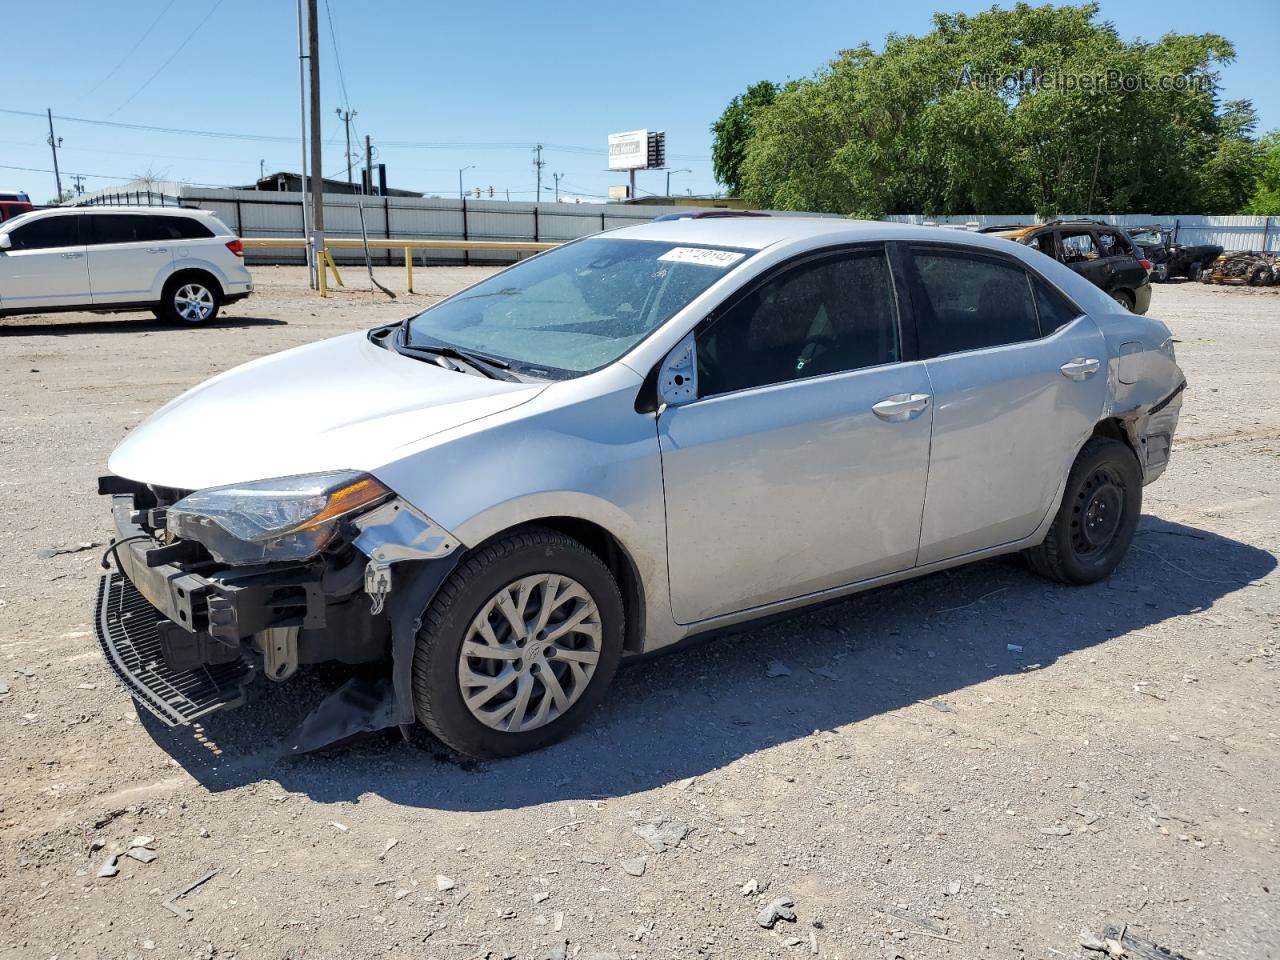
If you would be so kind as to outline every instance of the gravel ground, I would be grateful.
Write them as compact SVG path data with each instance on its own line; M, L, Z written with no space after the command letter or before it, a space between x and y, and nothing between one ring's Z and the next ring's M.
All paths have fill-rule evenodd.
M100 548L45 557L49 549L107 540L110 525L93 483L123 433L179 391L248 358L396 318L488 272L480 267L418 270L419 294L387 302L356 270L327 302L308 295L298 268L258 268L259 293L206 329L173 329L136 315L6 318L0 326L0 783L0 956L27 958L324 958L617 957L1030 958L1091 957L1080 937L1113 926L1191 957L1280 958L1277 644L1280 453L1280 290L1157 286L1152 311L1171 323L1190 382L1173 465L1150 489L1134 551L1110 582L1084 589L1048 585L1012 561L989 562L915 581L628 667L589 730L548 751L500 763L459 763L424 735L407 744L391 733L301 759L281 757L281 739L343 673L313 668L281 688L259 683L246 707L209 718L202 728L168 731L141 717L107 672L90 631ZM763 928L757 916L779 898L794 902L794 917ZM139 837L146 842L108 878L98 868ZM183 921L163 901L213 870L213 876L177 902L192 918ZM642 825L670 819L651 844ZM402 272L387 269L383 282L402 290Z

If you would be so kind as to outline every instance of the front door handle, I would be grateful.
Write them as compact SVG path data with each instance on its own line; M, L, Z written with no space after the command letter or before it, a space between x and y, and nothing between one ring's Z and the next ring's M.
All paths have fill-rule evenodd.
M926 409L931 399L931 395L918 393L908 394L904 393L890 396L872 406L873 413L882 419L893 422L900 422L913 419Z
M85 255L81 252L68 252L61 254L61 258L70 259L80 258Z
M1070 379L1078 381L1087 380L1099 370L1101 365L1099 359L1079 357L1065 363L1060 368L1063 375Z
M168 252L167 248L160 247L156 248L147 248L146 252L154 254L155 253L163 253Z

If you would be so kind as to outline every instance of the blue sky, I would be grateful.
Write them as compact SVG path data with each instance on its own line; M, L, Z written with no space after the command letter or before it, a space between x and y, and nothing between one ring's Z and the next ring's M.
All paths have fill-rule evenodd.
M947 0L867 4L826 0L653 1L627 5L580 2L534 3L329 0L342 68L341 81L321 0L325 175L346 176L338 107L355 109L358 136L371 135L393 186L456 196L459 168L469 165L464 183L532 200L535 181L530 143L545 143L544 185L563 172L561 188L567 194L602 194L623 176L604 172L607 132L644 128L667 130L669 166L692 171L672 175L673 192L714 190L708 126L731 97L756 80L808 76L840 49L866 40L878 47L887 33L926 33L933 9L976 11L991 5ZM60 3L6 3L5 82L0 90L1 108L133 124L295 140L204 137L58 121L63 170L88 173L87 190L149 170L170 178L213 184L245 184L256 179L261 159L269 171L299 167L295 3L291 0L62 0ZM1161 32L1221 32L1235 43L1239 59L1223 71L1226 97L1253 99L1264 130L1280 127L1280 86L1274 82L1275 56L1280 49L1280 21L1270 0L1103 1L1102 12L1128 38L1156 39ZM0 187L26 188L39 203L55 194L44 119L0 112L0 165L40 170L0 169ZM641 172L640 191L663 192L664 174Z

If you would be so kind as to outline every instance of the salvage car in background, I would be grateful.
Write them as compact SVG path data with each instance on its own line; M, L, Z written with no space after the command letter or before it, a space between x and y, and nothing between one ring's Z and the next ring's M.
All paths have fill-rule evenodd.
M723 217L647 223L568 243L482 281L402 322L301 347L227 371L177 398L130 432L113 453L99 492L111 495L116 532L98 599L98 633L108 663L141 705L172 725L238 702L254 674L284 682L305 662L384 663L386 686L374 697L342 687L317 712L330 736L417 720L456 751L479 756L514 755L566 735L601 701L622 655L657 650L691 636L995 555L1023 552L1034 570L1057 581L1088 585L1109 576L1127 552L1141 512L1142 488L1166 470L1185 383L1165 324L1129 313L1068 267L999 238L910 226L824 219Z
M1065 264L1105 292L1131 312L1145 314L1150 305L1151 294L1149 273L1154 265L1143 257L1125 232L1099 221L1079 220L1060 220L1036 225L1009 225L988 227L979 232L1003 237L1033 248Z
M221 306L250 296L253 282L243 262L243 243L215 215L202 210L167 207L72 207L30 212L0 226L0 316L82 310L110 312L150 309L157 318L184 324L206 323L215 319Z
M1201 282L1230 285L1267 286L1280 283L1280 256L1248 251L1231 251L1222 254L1199 274Z
M1212 244L1179 244L1173 239L1174 231L1170 228L1157 225L1128 228L1127 232L1144 257L1153 264L1151 279L1157 283L1179 278L1194 281L1198 279L1201 269L1215 262L1224 251L1223 247Z

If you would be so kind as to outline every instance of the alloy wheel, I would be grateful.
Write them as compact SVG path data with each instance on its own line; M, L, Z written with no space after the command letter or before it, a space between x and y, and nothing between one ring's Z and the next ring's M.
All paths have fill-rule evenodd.
M491 729L514 733L537 729L563 716L589 687L601 654L602 630L599 608L588 590L571 577L543 572L515 580L496 592L480 609L464 637L458 664L458 681L464 703L473 716Z
M197 323L208 319L214 311L214 300L211 291L200 283L189 283L179 287L175 294L174 301L175 312L183 319L189 322Z

